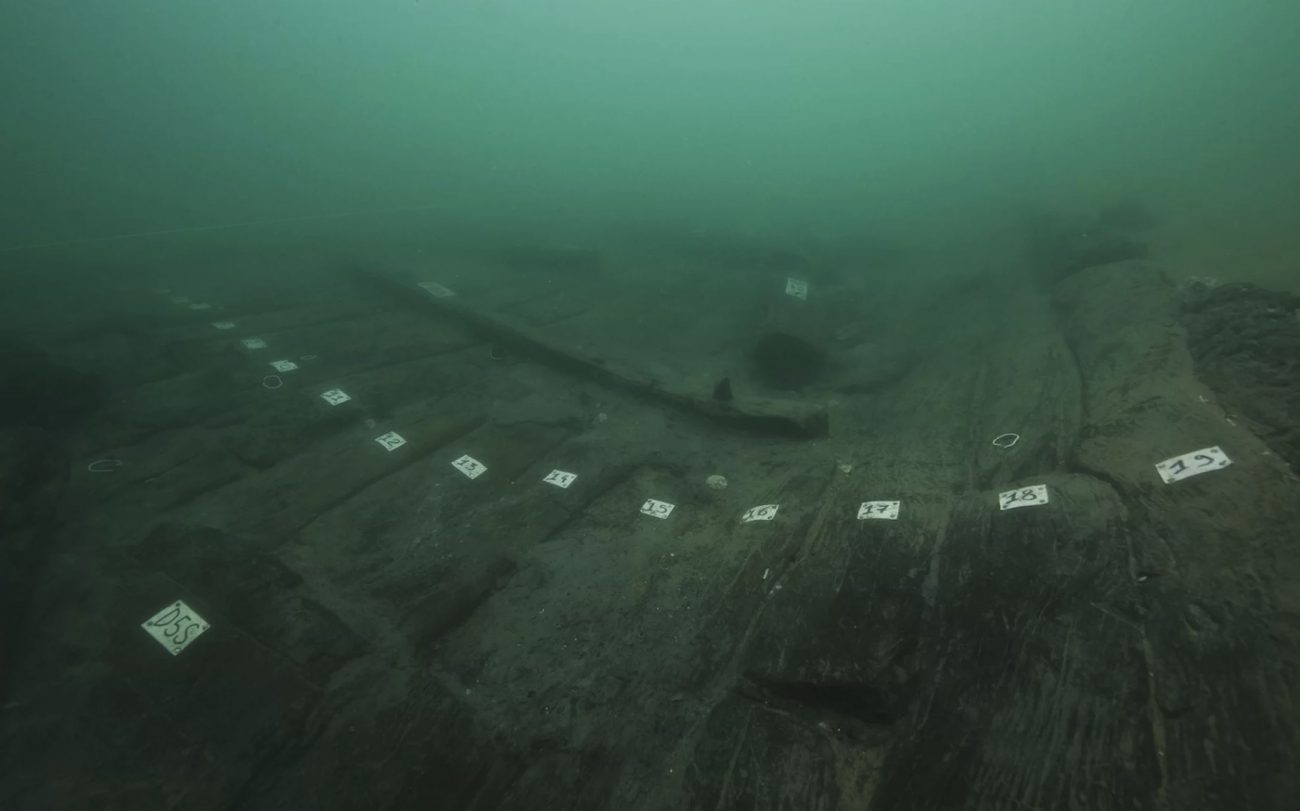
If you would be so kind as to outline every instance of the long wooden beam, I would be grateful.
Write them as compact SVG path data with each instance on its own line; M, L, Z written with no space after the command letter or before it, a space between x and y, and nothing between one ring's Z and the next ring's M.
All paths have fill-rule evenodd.
M516 353L612 387L627 391L649 400L665 403L715 420L758 432L810 438L823 437L829 433L828 415L824 405L783 399L744 396L725 401L712 398L712 393L696 393L623 362L564 346L532 329L474 309L444 287L433 282L417 282L393 274L371 270L358 270L361 279L434 314L454 321Z

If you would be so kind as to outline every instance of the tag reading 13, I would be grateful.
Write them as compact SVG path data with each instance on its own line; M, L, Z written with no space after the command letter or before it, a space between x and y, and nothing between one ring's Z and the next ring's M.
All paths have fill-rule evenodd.
M451 465L467 477L473 480L487 471L487 467L469 455L464 455L451 462Z

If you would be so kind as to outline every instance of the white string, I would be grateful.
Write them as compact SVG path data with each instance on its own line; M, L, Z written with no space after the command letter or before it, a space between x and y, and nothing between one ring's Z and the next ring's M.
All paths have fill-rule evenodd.
M307 222L426 210L438 207L436 203L428 205L401 207L332 214L256 220L119 234L109 236L81 238L0 248L0 254L86 244L102 243L132 239L190 233L205 232L298 222Z

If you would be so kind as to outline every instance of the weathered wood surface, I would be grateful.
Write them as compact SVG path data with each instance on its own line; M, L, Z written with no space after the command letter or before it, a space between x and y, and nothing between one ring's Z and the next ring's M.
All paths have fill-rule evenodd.
M167 395L133 406L137 380L121 381L125 402L57 446L68 471L26 486L25 513L3 512L9 549L44 549L0 728L3 799L9 808L487 808L1288 809L1300 750L1292 673L1299 657L1300 483L1192 372L1173 292L1154 267L1135 262L1085 270L1043 297L1027 286L983 291L888 336L916 363L885 389L844 391L856 370L842 367L818 394L836 399L834 440L756 439L525 359L495 362L479 336L361 294L327 329L298 310L329 307L309 297L280 325L272 308L257 326L276 353L318 355L274 392L260 387L265 362L202 321L167 327L177 344L125 340L158 380L177 379ZM182 597L213 627L179 657L170 656L139 630L141 620ZM1221 445L1235 462L1221 471L1165 486L1152 463L1205 445ZM999 512L997 492L1040 481L1051 488L1049 506ZM857 521L859 501L899 498L899 521ZM29 476L54 458L30 437L21 444ZM127 464L113 475L86 474L85 462L111 452ZM471 481L449 465L468 452L489 468ZM663 522L637 513L649 497L678 504ZM740 524L745 508L780 503L775 521ZM555 467L580 474L565 491L539 483ZM398 429L409 444L389 454L372 438ZM316 395L338 385L355 400L332 409ZM989 444L1005 430L1023 436L1009 451ZM703 486L712 472L731 479L721 493Z

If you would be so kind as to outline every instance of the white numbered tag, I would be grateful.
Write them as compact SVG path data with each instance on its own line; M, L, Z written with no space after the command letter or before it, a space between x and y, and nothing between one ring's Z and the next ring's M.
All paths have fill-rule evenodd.
M244 347L250 350L256 350L265 349L267 346L266 342L262 339L258 338L248 338L241 341Z
M469 455L464 455L451 462L451 465L464 474L468 478L473 479L483 474L488 469L480 462Z
M203 311L211 309L213 305L206 303L194 303L190 305L190 309L196 311Z
M857 514L858 520L874 519L897 520L900 510L900 501L866 501L861 504Z
M1031 486L1003 492L999 494L1000 509L1004 511L1017 508L1047 504L1049 500L1047 488L1045 484Z
M172 604L164 608L143 623L141 627L174 656L179 654L200 635L211 627L208 623L182 601L178 600Z
M406 444L406 440L397 433L391 431L375 438L375 441L390 452L399 448Z
M1226 455L1217 445L1164 460L1156 464L1156 468L1163 481L1167 484L1204 473L1221 469L1231 464L1231 460Z
M455 295L454 291L436 282L429 281L425 282L421 282L418 286L424 289L435 297L442 298L447 298Z
M277 372L289 372L299 369L298 365L292 361L286 360L279 360L269 363Z
M330 405L335 406L345 403L353 399L341 389L333 389L322 393L320 396Z
M808 283L804 280L793 277L787 277L785 291L786 295L797 298L801 300L806 300L808 293Z
M769 521L774 519L780 505L772 504L751 507L742 516L741 523L747 523L755 521Z
M230 330L236 328L236 323L229 321L220 321L211 323L213 327L219 330Z
M661 519L666 519L674 509L676 505L651 498L645 501L639 510L642 514Z
M543 482L550 484L563 489L567 489L577 478L576 474L555 469L543 478Z

